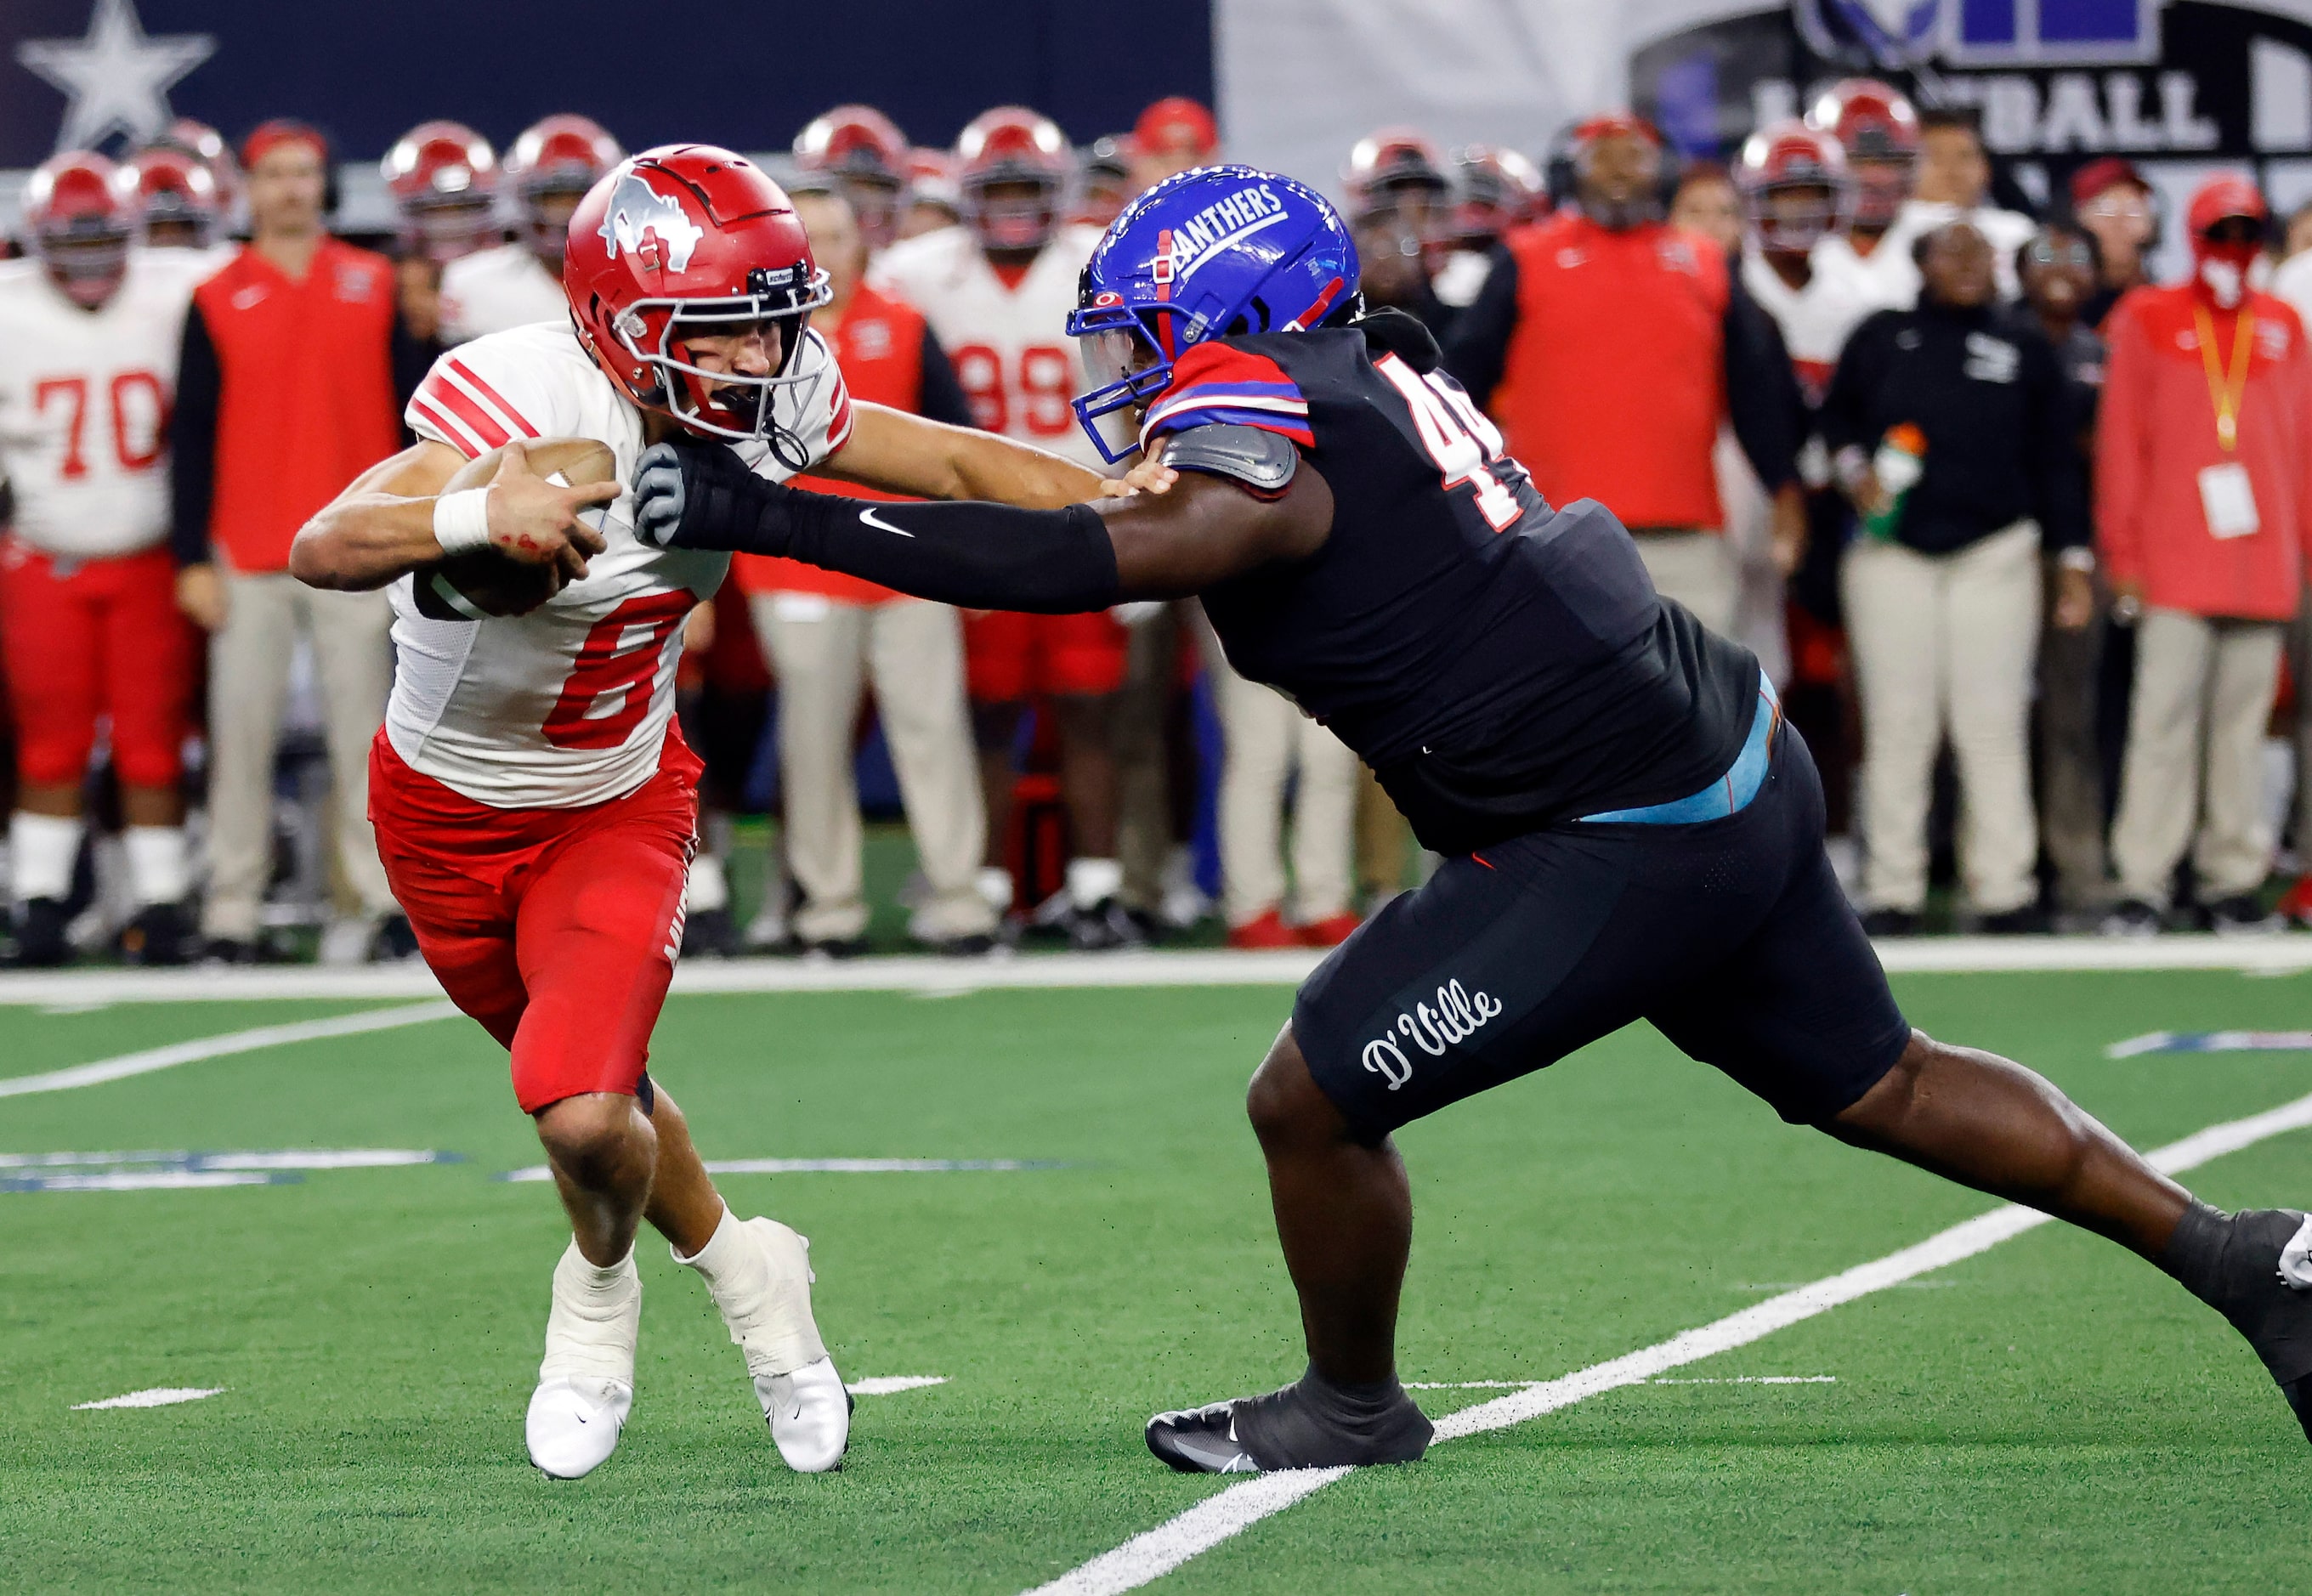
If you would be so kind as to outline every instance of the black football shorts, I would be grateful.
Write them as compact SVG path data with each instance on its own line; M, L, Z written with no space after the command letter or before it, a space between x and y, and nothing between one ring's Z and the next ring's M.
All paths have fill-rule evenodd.
M1767 778L1756 798L1736 815L1692 825L1568 823L1448 860L1427 885L1392 902L1336 951L1300 990L1292 1029L1317 1082L1361 1136L1371 1140L1460 1099L1535 1071L1641 1017L1690 1056L1722 1070L1795 1123L1822 1124L1860 1099L1899 1059L1911 1032L1823 850L1824 808L1819 776L1802 738L1786 724L1778 732Z

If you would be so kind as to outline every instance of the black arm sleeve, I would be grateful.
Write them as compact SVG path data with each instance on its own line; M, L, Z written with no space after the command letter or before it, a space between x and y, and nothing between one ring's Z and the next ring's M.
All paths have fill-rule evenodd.
M1444 350L1443 366L1481 408L1488 406L1503 374L1509 346L1517 324L1519 278L1516 259L1504 244L1496 244L1491 253L1491 268L1476 299L1454 318Z
M974 413L950 360L928 324L922 336L921 371L917 413L926 419L963 427L976 426Z
M1771 494L1797 479L1797 456L1805 433L1805 403L1784 342L1773 320L1737 282L1732 284L1723 324L1724 367L1729 413L1735 434L1761 483Z
M976 501L865 506L856 500L791 490L789 557L868 580L924 598L968 608L993 608L1047 614L1069 614L1103 609L1119 600L1119 578L1114 546L1102 518L1087 504L1054 510L1032 510Z
M197 302L189 307L182 333L177 388L170 423L172 510L171 550L180 567L206 563L212 559L210 528L215 468L215 459L221 377L219 362L200 308Z

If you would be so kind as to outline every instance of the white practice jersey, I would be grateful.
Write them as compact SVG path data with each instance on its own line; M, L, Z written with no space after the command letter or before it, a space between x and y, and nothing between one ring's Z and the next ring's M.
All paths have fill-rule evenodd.
M607 801L637 789L655 772L671 718L683 619L723 580L730 557L725 553L654 550L634 536L631 493L591 516L609 545L591 561L589 575L529 615L473 621L429 619L418 611L411 576L391 585L397 672L385 721L390 742L407 764L478 802L503 808L567 808ZM619 481L629 484L644 445L642 414L600 371L566 322L544 322L486 336L442 355L410 402L405 419L416 432L474 458L516 438L590 438L611 448ZM852 407L833 354L815 332L797 356L796 374L811 379L780 391L777 412L815 466L843 445L852 427ZM793 475L759 442L735 447L756 471L775 481Z
M484 335L566 317L567 301L561 280L542 265L525 244L510 241L453 259L443 268L441 292L442 338L445 344L460 344Z
M1884 305L1871 297L1865 283L1853 275L1817 266L1805 286L1792 290L1758 252L1752 250L1745 254L1740 266L1743 287L1777 325L1809 406L1821 403L1839 357L1855 326Z
M1103 474L1110 473L1076 420L1071 401L1089 386L1064 323L1077 303L1080 274L1102 234L1096 227L1073 225L1061 227L1015 287L1008 286L989 265L974 233L964 227L946 228L892 245L877 257L868 275L871 285L906 300L922 313L944 349L982 428L1064 455Z
M192 293L215 267L203 251L131 249L121 285L101 310L87 311L68 300L37 263L29 260L0 266L0 466L14 492L16 536L49 553L76 559L118 555L164 542L171 522L166 419L174 397L184 323Z
M1843 236L1826 237L1815 251L1816 268L1853 276L1878 308L1911 309L1915 305L1922 279L1911 252L1918 238L1949 221L1964 219L1980 230L1992 250L1996 296L2004 301L2016 299L2021 291L2014 262L2015 251L2038 231L2037 223L2021 214L1985 205L1964 212L1949 203L1905 200L1892 224L1867 256L1858 254Z

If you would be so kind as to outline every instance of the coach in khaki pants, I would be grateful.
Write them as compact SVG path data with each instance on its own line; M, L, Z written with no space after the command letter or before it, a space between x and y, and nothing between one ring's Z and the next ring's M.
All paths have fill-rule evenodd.
M1962 791L1962 868L1968 900L1984 931L2036 929L2037 833L2030 790L2028 728L2033 667L2041 623L2040 546L2084 544L2088 529L2071 418L2054 350L2037 327L1993 308L1991 247L1972 225L1956 222L1925 236L1916 250L1924 284L1916 310L1880 312L1859 326L1843 355L1824 406L1823 430L1866 531L1846 552L1841 581L1863 718L1866 924L1878 935L1914 931L1927 890L1926 825L1934 761L1947 733L1954 752ZM1923 472L1896 505L1875 460L1883 438L1905 423L1924 434Z
M2140 608L2133 707L2112 851L2123 897L2106 925L2115 934L2147 935L2159 929L2177 864L2191 851L2201 907L2217 931L2275 929L2256 896L2269 868L2273 841L2262 809L2261 754L2286 625L2301 597L2304 526L2312 508L2312 362L2296 311L2245 284L2266 219L2263 197L2243 179L2216 178L2202 188L2186 214L2196 271L2185 284L2131 291L2114 310L2104 328L2110 346L2097 462L2097 531L2109 582L2123 603Z
M287 551L300 526L355 475L401 448L395 369L402 348L390 261L333 239L322 228L328 151L321 135L298 123L269 122L250 134L242 149L253 240L197 291L185 332L171 438L180 606L211 634L209 888L202 920L211 957L237 962L256 956L260 907L270 873L274 761L295 639L302 631L312 645L324 701L341 873L372 925L395 909L366 815L368 746L382 720L390 671L385 595L315 592L286 575Z

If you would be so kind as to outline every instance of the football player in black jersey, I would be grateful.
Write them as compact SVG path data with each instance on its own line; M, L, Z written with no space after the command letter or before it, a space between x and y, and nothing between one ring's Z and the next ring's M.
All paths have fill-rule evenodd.
M1065 612L1199 595L1236 668L1289 693L1361 754L1443 865L1426 886L1384 907L1309 978L1248 1092L1310 1358L1302 1379L1276 1391L1152 1419L1150 1446L1176 1469L1222 1472L1413 1461L1432 1429L1397 1380L1393 1339L1412 1217L1395 1128L1539 1068L1640 1017L1798 1122L2089 1228L2155 1261L2240 1328L2303 1418L2312 1401L2312 1221L2289 1208L2225 1214L2196 1201L2036 1074L2001 1058L1936 1042L1906 1024L1824 853L1820 781L1753 657L1653 591L1629 534L1598 503L1546 504L1410 317L1361 310L1354 248L1329 205L1294 181L1246 167L1208 167L1168 179L1116 220L1087 269L1073 331L1114 379L1077 407L1112 459L1107 417L1138 416L1136 495L1040 513L973 503L861 504L766 484L721 447L653 449L637 468L638 523L647 542L790 555L956 606Z

